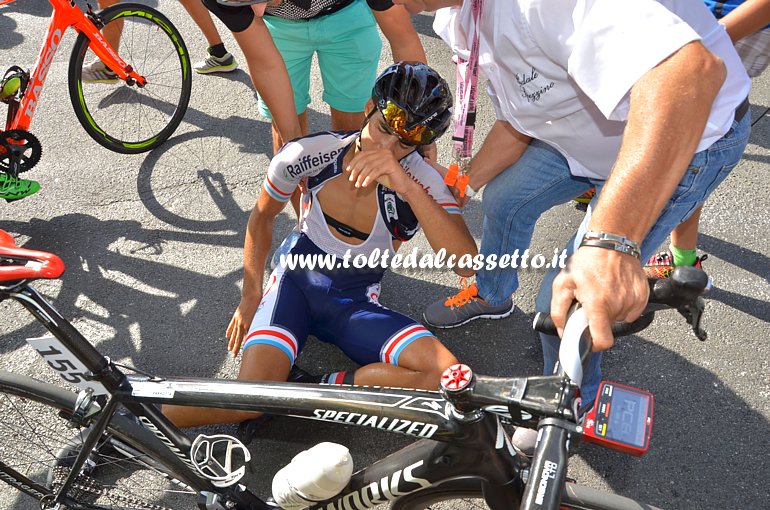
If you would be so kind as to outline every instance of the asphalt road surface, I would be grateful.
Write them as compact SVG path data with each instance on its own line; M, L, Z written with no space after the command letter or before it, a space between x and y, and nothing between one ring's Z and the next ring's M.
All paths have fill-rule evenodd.
M259 114L247 74L242 70L223 76L194 76L192 100L184 122L168 142L152 153L132 156L113 154L92 141L77 122L66 91L67 58L75 35L68 32L53 63L31 131L43 142L43 159L28 176L42 182L43 191L22 201L0 205L0 227L12 234L20 245L58 253L69 268L61 280L36 285L105 355L156 374L234 378L239 364L226 356L224 331L240 295L243 232L271 155L270 126ZM675 312L661 313L655 323L640 335L621 339L605 358L605 377L652 391L657 399L651 452L639 459L585 445L571 460L570 475L585 484L672 509L770 509L770 263L768 201L770 194L770 95L767 78L758 78L751 96L754 131L744 159L708 203L701 222L700 248L710 255L705 267L714 280L705 323L710 339L699 343ZM541 271L523 270L512 317L436 333L457 356L481 373L494 375L537 374L541 369L541 349L529 326ZM254 469L249 481L263 495L275 471L298 452L323 439L348 444L359 467L410 442L407 437L278 417L267 425L254 453ZM0 9L0 72L13 64L32 67L52 8L45 0L21 0ZM418 318L428 303L454 293L458 283L453 273L425 270L386 275L382 300L388 306ZM46 379L45 367L23 341L44 331L17 303L0 303L0 367ZM563 245L582 219L572 204L550 210L538 224L532 249L546 254ZM311 373L353 367L336 349L312 340L298 362ZM430 14L414 16L431 63L453 83L454 72L446 46L432 33ZM164 0L158 6L181 31L194 58L204 56L206 42L178 3ZM313 100L309 114L311 132L329 126L329 111L320 99L321 81L314 69ZM492 107L481 92L476 147L493 122ZM464 216L477 240L481 233L481 201L474 198ZM25 498L0 487L0 508L24 508ZM275 232L288 232L294 219L291 212L279 216ZM220 25L227 47L244 63L229 33ZM447 163L448 135L440 145L441 160ZM380 69L391 59L385 44ZM422 235L411 243L429 249Z

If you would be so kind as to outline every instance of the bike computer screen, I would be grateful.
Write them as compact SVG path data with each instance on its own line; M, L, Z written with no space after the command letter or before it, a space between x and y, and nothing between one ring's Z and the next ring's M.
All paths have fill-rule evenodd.
M644 454L648 450L652 427L653 417L653 395L649 392L607 381L603 381L599 387L593 409L586 414L584 425L584 440L627 453L639 456Z

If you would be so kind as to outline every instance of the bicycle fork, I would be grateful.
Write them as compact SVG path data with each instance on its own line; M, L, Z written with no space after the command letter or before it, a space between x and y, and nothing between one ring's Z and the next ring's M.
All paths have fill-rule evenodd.
M521 508L558 508L562 497L562 489L566 480L567 465L569 444L574 434L580 432L575 425L564 420L548 418L541 421L538 427L538 440L533 459L534 463L531 468Z

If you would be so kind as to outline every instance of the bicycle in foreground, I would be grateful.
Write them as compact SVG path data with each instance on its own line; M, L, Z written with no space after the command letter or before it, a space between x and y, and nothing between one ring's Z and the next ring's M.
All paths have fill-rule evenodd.
M654 507L565 481L569 449L581 436L588 435L591 424L577 421L581 367L590 347L584 314L579 310L571 316L562 342L561 369L552 376L505 378L474 375L465 365L457 365L444 372L441 392L388 388L160 377L139 373L128 373L100 353L29 284L33 279L56 279L65 271L62 261L53 254L16 247L11 237L0 229L0 299L15 299L46 327L52 336L27 340L53 370L80 390L76 392L0 370L0 417L2 440L0 447L0 479L37 500L41 509L241 509L275 509L269 498L259 498L240 483L249 453L237 438L222 434L189 436L167 420L155 405L168 404L227 408L312 419L405 434L416 439L414 443L355 472L346 487L334 497L311 506L315 509L363 509L389 502L393 509L423 509L440 502L470 498L493 509L650 509ZM696 268L680 268L672 279L651 282L652 301L679 309L698 331L707 277ZM516 426L539 429L539 438L531 464L515 452L501 422L501 416ZM652 407L642 411L641 431L631 431L632 440L615 437L615 447L645 449L649 439ZM625 333L648 326L652 311L635 324L623 326ZM537 319L537 328L548 330L547 316ZM610 424L610 435L623 436Z
M88 2L86 12L69 0L49 0L53 13L36 63L31 73L17 66L10 67L0 79L0 100L8 104L5 130L0 132L0 178L5 182L34 167L40 160L42 149L40 141L28 129L38 108L44 83L66 30L73 27L79 34L69 58L68 87L72 105L79 121L89 135L102 146L119 153L132 154L148 151L160 145L176 130L186 112L191 90L191 63L182 36L170 21L155 9L136 3L124 3L111 6L95 13ZM84 66L88 67L87 60L104 62L107 71L98 78L84 76ZM119 46L113 49L100 31L107 26L121 33ZM33 194L35 190L5 197L9 201ZM0 0L0 6L9 4L16 0Z

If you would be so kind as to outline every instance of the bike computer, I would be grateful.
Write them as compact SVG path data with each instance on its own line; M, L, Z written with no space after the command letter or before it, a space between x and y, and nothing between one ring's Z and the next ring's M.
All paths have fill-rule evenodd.
M583 440L637 456L643 455L649 448L653 419L653 408L654 398L651 393L627 386L607 381L602 381L598 390L594 406L585 416L584 423Z

